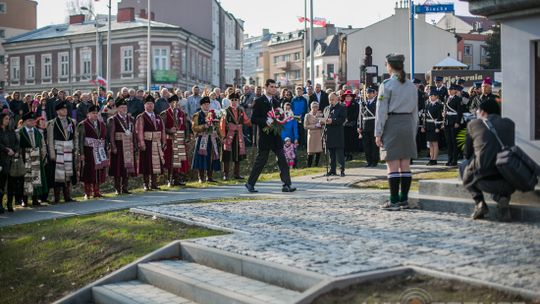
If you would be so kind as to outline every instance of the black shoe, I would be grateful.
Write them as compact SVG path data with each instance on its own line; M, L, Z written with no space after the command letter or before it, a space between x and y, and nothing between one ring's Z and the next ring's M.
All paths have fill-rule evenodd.
M378 163L373 163L372 162L371 167L377 167L378 165Z
M64 199L65 204L66 203L72 202L76 202L78 201L70 197L66 199Z
M212 178L208 178L207 181L208 182L212 183L216 183L217 181Z
M12 206L8 206L7 209L8 212L14 212L14 210Z
M35 207L42 206L40 205L42 204L37 201L33 201L32 204L32 206L37 206Z
M345 177L345 173L343 169L340 173L340 177Z
M365 165L363 166L367 168L368 167L372 167L372 163L368 163Z
M503 207L497 206L497 219L501 222L511 222L511 217L510 208L508 207Z
M254 186L251 185L247 183L246 182L245 186L248 191L248 192L252 193L256 193L259 191L255 190Z
M237 180L243 180L246 179L242 176L235 176L234 178Z
M133 193L127 190L122 190L123 195L124 194L127 194L128 195Z
M0 207L0 214L3 214L5 211L3 207Z
M479 219L483 219L485 216L489 211L487 205L483 200L482 202L476 203L474 212L472 215L472 219L476 220Z
M446 161L445 166L451 166L451 162L447 162Z
M328 173L324 175L326 176L336 176L337 175L336 172L328 172Z
M432 163L432 165L437 165L437 160L433 160Z
M408 209L410 208L409 205L408 201L403 201L405 202L399 202L398 204L401 210Z
M286 185L282 187L282 192L293 192L297 190L296 188L290 186L290 185Z
M455 167L459 164L456 162L452 162L450 165L450 166Z

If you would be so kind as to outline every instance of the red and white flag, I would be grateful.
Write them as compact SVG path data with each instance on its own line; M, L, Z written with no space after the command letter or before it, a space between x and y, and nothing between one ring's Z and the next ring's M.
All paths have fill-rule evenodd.
M327 23L327 20L324 18L317 17L313 19L313 24L316 25L323 27L326 27ZM302 16L297 16L298 21L301 23L305 22L303 21L310 22L311 22L311 20Z
M91 83L95 85L99 85L98 84L101 86L105 87L107 84L107 80L104 78L100 76L97 76L96 79L90 80L90 84Z

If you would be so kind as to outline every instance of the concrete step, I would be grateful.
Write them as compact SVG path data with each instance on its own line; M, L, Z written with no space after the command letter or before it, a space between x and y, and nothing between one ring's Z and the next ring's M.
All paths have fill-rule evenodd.
M293 303L302 296L300 292L287 289L227 272L219 270L195 263L182 260L166 260L164 261L154 262L139 264L138 271L138 278L142 281L174 294L190 299L199 303L210 304L255 303Z
M471 199L471 195L463 186L461 180L455 179L439 179L435 180L419 180L419 194L421 195L436 196L454 198ZM511 204L519 204L536 205L540 208L540 186L537 186L534 191L524 192L516 191L511 198ZM485 198L491 201L491 196L486 194Z
M470 198L464 198L448 196L427 195L411 193L409 196L412 207L417 207L422 210L435 212L456 213L468 217L474 212L474 201ZM531 205L523 204L517 204L511 203L510 208L513 221L520 222L540 222L540 205L535 204ZM488 206L489 210L488 218L493 219L497 219L496 211L497 212L496 204L492 200L486 202Z
M197 304L197 303L168 292L151 285L135 280L133 281L122 282L93 287L92 290L93 298L95 304L167 304Z

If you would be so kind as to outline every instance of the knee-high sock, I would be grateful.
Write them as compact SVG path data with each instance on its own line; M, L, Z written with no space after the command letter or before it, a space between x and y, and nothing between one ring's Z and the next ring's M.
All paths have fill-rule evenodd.
M406 172L401 172L400 176L401 184L401 191L399 197L399 201L403 202L408 200L408 195L410 188L412 180L412 173L409 171L404 171Z
M393 203L397 203L399 200L399 193L400 177L400 173L398 172L392 172L388 174L388 181L390 189L390 202Z

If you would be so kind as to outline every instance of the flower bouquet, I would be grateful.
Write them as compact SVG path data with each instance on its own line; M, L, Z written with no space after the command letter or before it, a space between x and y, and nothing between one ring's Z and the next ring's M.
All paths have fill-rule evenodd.
M281 135L281 130L282 132L283 125L292 120L295 119L292 112L286 112L282 110L284 109L279 108L275 108L267 112L267 126L263 127L263 131L267 134Z
M219 124L222 114L222 112L220 111L216 111L213 109L212 109L207 113L206 118L206 122L208 129L207 127L208 132L213 132L213 131L218 129Z

